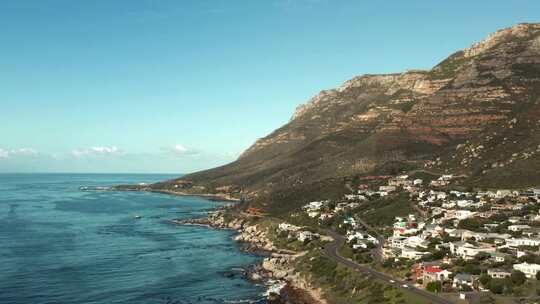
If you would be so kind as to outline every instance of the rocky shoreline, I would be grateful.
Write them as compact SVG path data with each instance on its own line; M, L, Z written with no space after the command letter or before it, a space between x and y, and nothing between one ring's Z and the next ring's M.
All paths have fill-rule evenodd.
M158 188L153 188L147 185L117 185L112 187L107 187L107 189L91 189L94 190L103 190L124 191L147 192L160 193L178 196L185 196L200 197L211 201L230 202L239 202L239 199L227 193L191 193L175 190L162 189ZM89 190L87 189L80 189L83 190ZM86 187L80 187L83 188L88 188Z
M211 194L207 193L202 193L196 194L178 191L168 190L153 189L149 190L143 190L146 191L157 193L161 193L179 196L185 196L200 197L211 201L228 202L239 202L240 200L228 194L222 193Z
M230 221L225 220L225 210L217 210L209 213L207 217L195 219L177 220L173 220L172 222L179 225L190 225L205 226L217 229L223 229L234 230L238 232L234 239L239 242L243 251L257 254L264 257L262 262L251 267L247 270L245 274L248 279L254 282L265 285L269 288L267 294L269 304L327 304L320 289L311 286L308 281L296 272L293 261L303 254L276 248L272 242L268 239L264 230L255 225L250 224L246 219L240 218L234 219Z

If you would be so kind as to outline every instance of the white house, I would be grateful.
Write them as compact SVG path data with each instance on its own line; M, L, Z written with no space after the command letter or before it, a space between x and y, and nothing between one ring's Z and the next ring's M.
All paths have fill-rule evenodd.
M461 288L464 285L466 285L470 287L470 288L474 288L475 284L477 280L477 276L465 273L459 273L454 277L453 282L453 287L457 288Z
M512 191L510 190L497 190L495 196L497 198L502 198L512 196Z
M526 230L532 228L528 225L511 225L507 227L508 230L516 232Z
M400 249L404 248L405 244L406 237L394 236L396 237L392 237L388 238L387 243L389 247L394 248L398 248Z
M540 265L538 264L529 264L525 262L520 264L515 264L513 265L513 269L523 272L527 278L535 278L538 271L539 273L540 269Z
M356 232L349 231L347 234L347 241L350 242L356 239L357 240L363 240L371 242L375 244L378 244L378 240L374 237L366 233L358 231L354 231Z
M407 247L406 247L404 248L403 248L400 256L403 258L408 259L412 259L414 260L422 258L425 255L429 254L428 252L424 252L418 251L415 249Z
M473 216L477 213L476 212L472 212L468 210L457 210L454 214L455 218L461 220L472 217Z
M298 235L298 240L302 242L310 241L315 239L319 238L319 235L311 232L309 231L301 231Z
M320 213L318 212L320 211L309 211L308 210L307 215L312 218L318 217Z
M496 251L496 248L488 244L473 245L469 243L463 242L451 242L450 245L450 252L467 260L473 259L477 254L482 253L492 253Z
M447 194L444 192L440 192L436 194L436 198L440 200L445 200L447 198Z
M367 249L368 247L369 246L365 243L356 243L358 244L353 244L352 248L356 250L359 249Z
M456 202L459 207L464 208L470 207L473 203L473 201L471 200L457 200Z
M441 206L443 208L448 209L452 209L456 207L456 203L452 201L448 202L444 202Z
M379 189L380 192L385 192L389 193L394 191L396 190L396 186L380 186Z
M284 231L297 231L301 229L300 227L287 223L280 223L278 227L279 230Z
M410 247L414 248L418 247L427 248L429 242L428 242L419 236L413 236L406 238L403 242L406 244L404 245Z
M488 269L487 274L489 276L492 278L503 279L511 276L511 273L508 271L500 269Z
M540 246L540 239L534 238L510 238L512 239L507 239L506 242L507 246L511 247L528 246Z
M453 175L443 175L437 180L448 181L453 179Z
M314 201L309 203L304 206L304 209L313 211L318 210L319 210L324 206L325 202L323 201Z

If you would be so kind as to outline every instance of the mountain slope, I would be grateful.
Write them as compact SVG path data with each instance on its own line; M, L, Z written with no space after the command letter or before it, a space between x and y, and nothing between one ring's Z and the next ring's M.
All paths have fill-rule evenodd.
M510 28L498 31L471 47L455 53L429 71L410 71L403 73L380 75L365 75L353 78L336 89L323 91L298 108L289 122L269 135L258 140L234 162L224 166L188 175L180 179L157 184L157 188L170 188L176 184L188 185L192 191L242 193L255 197L280 192L284 189L309 189L309 185L319 185L327 181L360 174L375 173L390 162L413 167L425 167L434 170L470 175L469 181L479 186L524 186L540 183L540 123L540 24L519 24Z

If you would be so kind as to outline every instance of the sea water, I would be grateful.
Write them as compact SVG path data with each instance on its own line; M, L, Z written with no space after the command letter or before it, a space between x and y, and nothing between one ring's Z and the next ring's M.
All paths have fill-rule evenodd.
M0 174L0 303L34 304L41 303L177 303L218 303L259 302L263 287L252 284L239 275L224 275L257 262L259 258L240 251L232 239L234 232L194 226L181 226L170 223L172 219L202 217L209 209L224 204L194 197L184 197L142 192L80 191L81 186L91 187L121 184L149 183L175 177L163 175L34 174Z

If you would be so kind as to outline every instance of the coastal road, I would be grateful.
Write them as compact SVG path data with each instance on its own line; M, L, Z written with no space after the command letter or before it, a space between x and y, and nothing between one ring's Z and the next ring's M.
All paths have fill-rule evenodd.
M324 251L327 256L337 262L351 269L368 274L393 286L416 294L435 304L454 304L454 303L437 295L415 287L409 283L396 279L386 274L360 264L358 264L350 260L339 255L338 250L345 240L344 237L331 230L323 230L335 240L324 247Z

